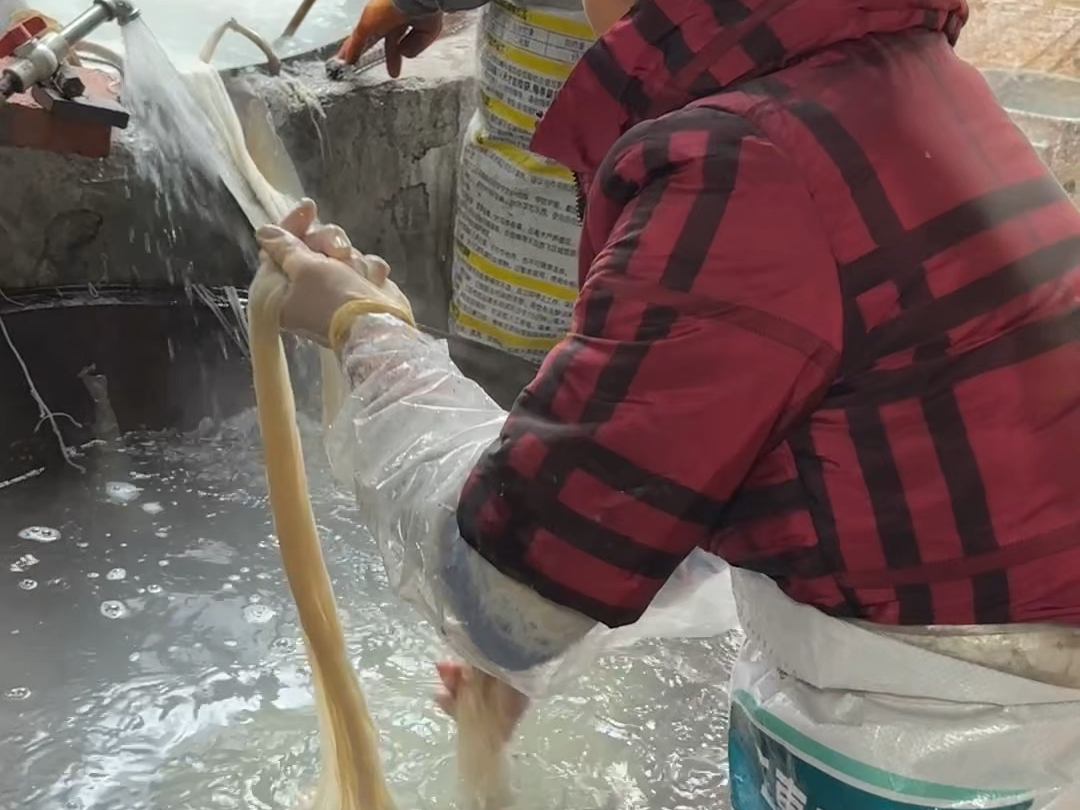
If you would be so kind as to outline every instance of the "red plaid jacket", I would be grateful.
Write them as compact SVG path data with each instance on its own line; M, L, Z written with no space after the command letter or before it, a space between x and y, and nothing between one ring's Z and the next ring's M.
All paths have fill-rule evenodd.
M698 545L775 579L792 598L837 615L901 624L1080 621L1080 314L1074 293L1080 262L1080 216L994 99L979 73L955 57L951 47L968 13L963 0L644 0L585 55L538 128L533 147L583 175L588 189L581 252L581 291L570 331L513 408L500 440L479 463L464 491L457 519L464 539L498 568L551 599L613 626L635 621L687 553Z

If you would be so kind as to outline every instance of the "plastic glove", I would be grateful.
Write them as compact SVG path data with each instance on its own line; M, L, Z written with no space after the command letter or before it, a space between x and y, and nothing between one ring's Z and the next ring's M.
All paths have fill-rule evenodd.
M344 231L336 225L316 225L317 209L313 201L306 199L277 225L265 225L256 232L257 240L262 251L291 281L282 310L282 328L302 335L330 348L339 349L355 317L365 313L391 313L412 326L414 321L409 301L389 278L389 267L381 257L361 253L354 248Z
M381 40L385 40L385 55L388 74L393 78L397 78L401 72L403 58L415 58L434 42L441 32L443 24L442 12L411 19L398 9L391 0L372 0L365 8L356 26L348 38L344 41L335 58L347 64L354 64L368 50Z
M477 669L462 663L444 661L436 665L442 685L436 694L436 704L451 717L455 716L457 694L462 684L467 680L473 678L484 678L485 688L496 691L495 700L496 712L503 740L509 741L515 728L529 706L529 698L509 685Z

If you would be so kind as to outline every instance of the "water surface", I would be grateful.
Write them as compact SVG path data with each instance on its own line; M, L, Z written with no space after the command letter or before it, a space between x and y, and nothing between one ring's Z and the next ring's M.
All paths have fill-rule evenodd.
M89 447L81 461L90 471L39 475L0 489L0 807L27 810L189 810L286 808L315 778L317 743L310 682L270 523L253 414L247 412L226 425L187 435L130 435L117 444ZM515 761L523 808L726 808L726 681L737 639L730 638L650 644L609 659L559 697L538 705L522 729ZM452 727L428 699L434 684L432 664L444 651L436 635L389 591L380 561L349 496L338 493L317 451L309 461L314 504L352 655L381 733L388 774L402 809L453 807Z

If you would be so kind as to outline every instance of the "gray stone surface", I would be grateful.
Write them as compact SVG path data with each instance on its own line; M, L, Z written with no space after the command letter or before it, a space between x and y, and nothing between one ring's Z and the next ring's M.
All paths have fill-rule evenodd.
M291 80L249 75L238 79L265 101L294 161L306 192L320 203L323 219L341 224L360 248L383 256L414 303L419 321L445 329L454 184L461 137L471 111L475 28L470 26L435 44L427 54L409 64L401 80L390 82L381 64L344 83L326 80L321 61L290 64ZM205 201L204 216L182 216L170 227L161 214L156 189L135 174L132 157L121 134L108 161L99 161L24 149L0 148L0 176L7 191L0 199L0 288L129 283L157 286L192 282L246 286L256 257L248 225L226 192ZM307 99L314 93L322 114L315 114Z
M1080 97L1080 80L1030 71L992 68L983 70L990 86L1025 136L1032 142L1045 164L1051 169L1075 202L1080 202Z

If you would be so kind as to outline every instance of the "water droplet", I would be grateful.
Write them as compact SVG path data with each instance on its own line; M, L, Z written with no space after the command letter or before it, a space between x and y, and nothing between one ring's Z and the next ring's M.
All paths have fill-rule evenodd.
M59 539L61 535L60 531L54 528L42 526L29 526L19 531L18 535L20 539L42 543L52 543Z
M102 603L100 607L101 614L107 618L112 619L122 618L130 614L124 603L117 600L107 600Z
M237 640L229 639L223 642L224 646L232 648L236 647L238 644Z
M251 569L248 567L241 567L239 570L241 574L245 574L250 572Z
M106 579L113 581L117 581L125 579L127 575L126 569L119 568L114 568L107 572Z
M162 592L161 586L157 584L149 584L146 589L148 593L153 594L158 594Z
M158 566L162 567L166 567L170 564L168 560L163 559L158 561Z
M155 532L155 536L162 538L168 537L169 531L167 527L163 527L156 530Z
M41 561L32 554L25 554L9 566L9 570L14 573L22 573Z
M139 660L140 656L140 652L132 652L128 657L129 662L135 662Z
M284 653L292 652L295 648L295 641L290 638L281 637L274 640L270 645L273 650L277 652Z
M120 504L126 504L136 499L142 491L141 488L127 482L108 482L105 486L105 494L107 499L112 502Z
M228 581L236 582L241 580L241 579L240 575L236 574L232 574L227 577Z
M5 699L15 701L19 701L28 699L32 693L28 687L22 686L9 688L4 694Z
M88 572L87 574L87 578L92 579L96 579L100 576L98 572Z
M243 612L244 619L251 624L263 624L269 622L275 614L273 610L265 605L257 604L252 604L244 607Z
M33 590L38 587L38 582L33 579L28 578L21 580L18 584L18 588L28 591Z
M148 502L141 505L143 511L149 514L158 514L162 512L164 508L159 502Z
M89 543L84 541L78 541L80 542L76 542L76 546L81 549L86 549L89 545Z

